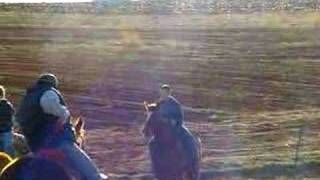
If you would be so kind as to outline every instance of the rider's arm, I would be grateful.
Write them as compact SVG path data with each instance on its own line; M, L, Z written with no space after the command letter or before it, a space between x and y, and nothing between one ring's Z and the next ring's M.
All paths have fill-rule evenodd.
M183 111L182 106L175 98L171 97L168 101L168 111L170 111L172 117L177 121L177 125L180 126L183 124L184 116L184 115Z
M68 109L60 103L60 100L58 95L54 91L50 90L47 90L42 96L40 100L40 103L41 107L45 113L59 117L59 118L62 122L66 122L70 115L70 113Z
M179 104L178 103L177 108L176 114L177 113L176 115L178 120L177 125L180 126L183 124L184 116L184 115L181 104Z

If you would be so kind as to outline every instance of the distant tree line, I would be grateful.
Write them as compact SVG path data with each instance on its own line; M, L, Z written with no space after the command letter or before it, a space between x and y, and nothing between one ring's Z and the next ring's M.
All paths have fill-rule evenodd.
M68 13L121 13L125 14L136 13L154 13L159 14L182 13L214 13L237 12L259 12L264 11L293 10L309 10L318 11L320 8L320 0L141 0L137 1L127 0L95 0L94 2L86 3L60 3L48 4L44 3L40 4L0 4L0 9L3 11L15 11L38 12Z
M0 3L0 10L9 12L13 11L18 12L28 12L32 13L34 12L55 13L95 13L95 9L96 9L95 3L49 3L51 4L45 3L28 3L16 4L4 3Z

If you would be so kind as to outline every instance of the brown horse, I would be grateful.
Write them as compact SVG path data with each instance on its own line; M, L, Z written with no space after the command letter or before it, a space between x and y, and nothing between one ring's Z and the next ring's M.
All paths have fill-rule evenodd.
M26 155L30 153L30 150L27 144L27 142L25 138L16 127L14 134L13 132L13 146L15 150L17 158L18 157L20 157ZM85 122L82 117L78 117L76 118L72 117L71 120L71 124L73 125L74 129L75 136L76 138L76 142L79 147L84 148L85 144Z
M24 156L16 159L12 161L3 169L1 173L0 180L36 180L44 180L42 179L50 180L54 180L58 179L65 180L81 180L75 176L67 171L66 170L65 168L61 166L57 163L53 161L34 156L28 155L30 156Z
M13 144L16 150L18 159L28 157L38 158L42 159L56 163L62 167L70 174L74 177L77 177L77 179L85 179L75 170L74 170L67 157L65 153L59 149L55 148L44 148L40 150L36 153L35 154L31 153L29 148L28 147L26 140L23 135L16 133L14 135L14 142ZM80 148L84 148L85 140L85 121L80 117L76 118L71 118L71 123L73 127L76 139L76 143ZM12 169L19 168L14 163L11 168ZM100 175L106 177L102 179L107 179L107 176L106 176L102 174Z
M200 169L201 153L201 143L199 138L194 137L186 127L174 127L170 124L169 120L162 118L157 108L146 106L147 114L147 119L144 127L143 132L145 136L151 138L149 144L149 148L151 157L153 172L156 178L160 180L197 180L200 178L200 174L199 169Z

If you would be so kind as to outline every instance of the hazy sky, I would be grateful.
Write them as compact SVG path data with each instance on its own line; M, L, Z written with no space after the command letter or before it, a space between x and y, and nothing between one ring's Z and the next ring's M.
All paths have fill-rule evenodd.
M40 3L44 2L49 3L64 2L90 2L93 0L0 0L0 4L1 2L10 3Z

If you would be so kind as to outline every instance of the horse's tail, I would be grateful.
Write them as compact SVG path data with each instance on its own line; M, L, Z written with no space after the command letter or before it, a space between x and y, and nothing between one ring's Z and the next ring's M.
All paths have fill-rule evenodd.
M200 179L200 170L201 154L201 140L198 136L194 135L190 132L189 133L189 141L187 149L189 149L189 155L188 155L190 159L189 163L190 163L187 167L185 177L184 179L191 180L196 180ZM185 138L184 140L186 140Z
M200 167L202 156L201 140L199 136L194 135L195 145L196 152L195 156L196 156L194 159L192 169L192 180L196 180L200 179Z
M199 136L195 136L195 138L197 145L198 154L199 162L201 162L202 156L202 149L201 144L202 144L201 140Z

